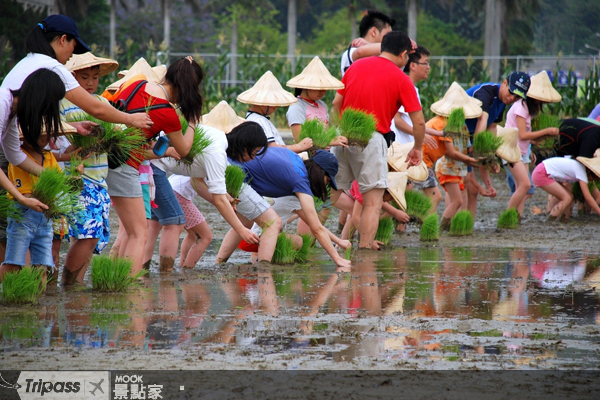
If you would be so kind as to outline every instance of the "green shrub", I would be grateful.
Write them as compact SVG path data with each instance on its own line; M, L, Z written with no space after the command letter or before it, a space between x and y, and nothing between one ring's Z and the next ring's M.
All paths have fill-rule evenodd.
M420 230L420 241L434 241L438 240L439 234L438 217L436 213L428 215L424 220Z
M228 194L234 199L238 199L245 179L246 175L244 171L241 167L234 165L228 165L226 168L225 173L226 189Z
M373 115L362 111L349 108L344 110L342 115L339 128L342 135L348 139L350 145L365 147L373 136L376 128L376 121Z
M4 303L9 303L22 304L29 303L33 304L37 303L39 296L45 291L45 285L43 282L45 267L23 267L17 272L10 272L5 275L2 284L2 299Z
M452 218L450 228L450 235L454 236L458 236L471 235L473 231L474 222L471 214L468 210L464 210L456 213L454 217Z
M132 265L132 260L125 258L111 258L107 256L94 256L92 260L91 267L92 288L95 290L109 292L121 292L133 287L139 286L137 279L145 274L145 270L140 271L134 276L130 276Z
M511 208L501 213L498 219L497 226L500 229L514 229L518 227L519 221L519 214L515 208Z
M299 139L300 141L306 138L312 139L314 149L325 149L331 142L331 141L337 137L337 129L333 127L326 129L324 124L316 118L308 119L302 124Z
M386 246L390 244L392 234L395 228L395 225L391 217L387 217L379 220L378 228L375 236L375 240L382 242Z
M407 190L405 193L406 207L406 213L412 218L410 219L420 224L427 216L429 212L432 207L432 203L430 198L420 192Z

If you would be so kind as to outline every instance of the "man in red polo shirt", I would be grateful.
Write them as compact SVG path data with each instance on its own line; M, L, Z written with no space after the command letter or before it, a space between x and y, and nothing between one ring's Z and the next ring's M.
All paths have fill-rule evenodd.
M334 148L339 164L339 170L335 178L340 190L349 190L353 181L357 179L364 204L359 226L360 248L379 249L374 239L377 230L383 195L388 186L387 177L388 170L387 161L387 151L394 139L394 133L390 131L391 120L402 105L413 121L414 145L407 158L411 165L420 164L425 125L420 103L413 84L402 69L408 61L408 53L412 50L411 39L403 32L389 32L382 39L380 56L364 58L354 62L342 79L346 87L338 91L333 102L334 112L342 113L347 108L358 109L373 114L377 122L377 131L364 149L354 146ZM332 192L332 201L336 201L340 193Z

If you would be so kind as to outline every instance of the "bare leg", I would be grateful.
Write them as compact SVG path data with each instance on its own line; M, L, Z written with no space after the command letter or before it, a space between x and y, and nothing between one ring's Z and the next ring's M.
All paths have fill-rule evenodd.
M558 218L565 210L569 204L571 204L573 197L571 193L565 188L557 182L555 182L548 185L541 187L544 190L555 197L559 200L557 204L552 207L550 214L553 220L554 219Z
M514 177L515 185L515 191L509 201L507 209L514 208L518 211L519 215L522 216L524 207L524 202L531 185L529 178L527 167L522 161L513 164L513 168L509 164L508 167Z
M162 232L159 244L160 271L168 272L173 270L175 260L179 247L179 239L184 226L183 224L179 225L164 225L162 228Z
M135 275L142 270L144 251L144 247L147 236L147 231L146 218L143 197L130 198L113 196L112 199L116 211L127 234L128 238L127 242L123 250L123 256L132 260L133 264L131 275Z
M431 199L432 203L432 207L430 211L430 214L435 213L442 199L442 197L440 189L436 186L437 187L423 189L423 192Z
M187 268L194 268L197 263L200 259L208 246L212 241L212 233L208 225L205 221L188 230L181 246L180 261L180 266Z
M364 193L363 194L363 211L360 220L359 232L360 234L360 248L372 248L379 221L379 214L380 214L383 201L383 195L386 189L373 189Z
M124 229L120 220L119 218L119 227L115 241L113 244L109 253L109 257L111 257L111 258L120 256L120 249L125 246L123 244L126 239L126 233Z
M474 219L476 214L477 208L477 204L479 192L478 183L474 182L475 178L474 172L469 172L465 178L465 184L467 192L468 197L467 208L471 213Z
M447 199L448 199L446 207L442 216L443 220L446 219L451 219L455 215L462 205L462 201L463 201L459 185L457 182L445 183L445 187L447 194Z
M76 239L72 244L66 256L65 265L63 269L62 282L63 286L67 286L76 283L82 283L86 272L92 258L94 249L99 239L97 238L90 238L86 239Z

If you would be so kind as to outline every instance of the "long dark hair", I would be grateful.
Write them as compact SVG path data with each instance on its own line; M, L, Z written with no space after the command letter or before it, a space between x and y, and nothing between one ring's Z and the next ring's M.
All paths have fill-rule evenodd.
M26 53L39 53L56 59L56 54L51 44L56 38L65 35L69 41L75 39L75 36L61 32L45 32L38 24L32 29L30 30L26 38L25 45L25 49ZM46 23L42 22L40 24L44 25Z
M328 186L325 182L325 177L327 176L327 172L311 159L303 161L308 173L308 178L310 185L311 190L314 196L325 202L329 195Z
M204 73L200 65L190 57L186 57L178 60L169 66L163 82L171 85L173 96L173 102L178 104L184 117L191 125L200 122L202 113L203 98L200 91L200 87L204 77Z
M536 99L529 97L528 97L523 101L525 102L529 112L531 118L536 118L541 111L543 103L543 102L540 101Z
M226 151L228 157L235 161L242 162L245 154L251 155L256 148L262 148L256 155L258 156L264 154L268 146L268 141L263 129L257 122L247 121L237 126L227 135L228 147Z
M61 130L59 106L59 102L65 95L65 87L63 82L59 75L49 69L41 68L29 75L24 81L20 89L12 92L14 97L18 97L18 101L16 114L25 142L31 146L35 151L41 154L43 150L38 142L43 128L46 133L56 139Z

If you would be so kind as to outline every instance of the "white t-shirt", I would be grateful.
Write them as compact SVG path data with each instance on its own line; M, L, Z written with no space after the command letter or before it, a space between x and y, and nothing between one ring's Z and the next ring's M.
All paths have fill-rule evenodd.
M192 201L196 193L191 184L191 178L186 176L179 175L173 174L168 179L174 191L187 200Z
M19 135L16 116L9 118L12 105L13 97L9 89L4 88L0 88L0 144L8 161L14 165L20 165L28 156L20 149L21 143Z
M358 48L354 47L353 47L348 50L348 49L342 54L341 61L341 76L343 77L347 69L349 68L353 61L352 56L354 52Z
M395 140L401 144L410 143L414 143L414 136L400 130L396 127L393 119L392 118L390 129L392 131L395 133ZM400 113L402 120L406 122L411 128L413 125L412 121L408 113L405 112L404 106L401 106L397 112ZM415 86L416 93L420 103L419 89Z
M41 68L47 68L58 74L61 78L65 85L65 90L68 91L72 90L80 86L72 74L64 65L59 63L56 59L39 53L30 53L16 64L4 79L0 88L4 88L14 90L20 89L25 79L32 73Z
M213 194L226 194L225 175L225 170L228 164L226 152L228 145L227 139L225 134L219 130L205 125L199 126L206 131L207 137L213 142L205 150L202 155L196 157L192 165L178 164L173 158L167 157L159 159L151 160L151 164L164 171L179 175L196 178L203 178L208 187L209 192ZM178 193L185 197L183 193Z
M569 158L557 157L553 157L543 161L544 166L549 177L550 177L559 182L570 182L581 181L587 184L588 180L585 166L577 161Z
M273 143L285 146L285 142L276 128L271 121L264 116L255 112L248 112L246 116L246 120L255 122L259 124L263 129L267 138L268 144Z

